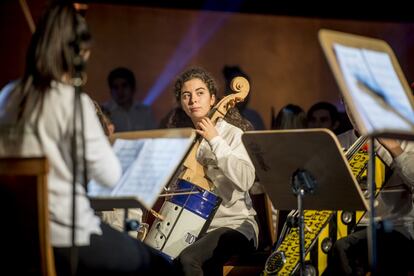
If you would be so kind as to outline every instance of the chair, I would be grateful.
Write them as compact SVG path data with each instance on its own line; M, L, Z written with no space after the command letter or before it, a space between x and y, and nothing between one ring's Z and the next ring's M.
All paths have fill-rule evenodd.
M258 275L263 271L266 260L271 253L271 248L276 240L277 229L274 229L273 224L271 205L271 202L267 194L263 193L258 194L250 194L252 200L253 206L257 213L256 218L259 228L259 232L258 249L254 252L250 254L237 257L233 257L227 262L223 268L223 276L239 275L237 276L246 275Z
M1 267L2 275L41 275L52 276L56 275L54 261L53 253L49 238L48 197L47 183L48 163L46 158L0 158L0 209L2 212L2 226L0 232L0 236L3 254Z

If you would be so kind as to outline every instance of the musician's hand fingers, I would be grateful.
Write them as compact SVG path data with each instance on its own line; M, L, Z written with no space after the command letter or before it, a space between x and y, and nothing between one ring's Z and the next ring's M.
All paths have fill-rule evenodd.
M206 129L206 125L201 121L199 123L198 121L197 128L201 130L205 130Z
M214 127L214 125L210 119L208 117L207 119L203 121L206 126L210 127Z
M207 122L205 118L202 118L199 122L200 125L206 126L207 124Z
M207 118L203 118L198 122L197 127L197 133L201 135L204 138L209 141L213 138L218 135L218 133L214 125L210 119L206 117Z
M214 127L214 126L210 119L206 117L206 118L201 119L199 123L198 123L200 126L201 127L204 129L206 129L210 127Z
M204 137L204 131L199 129L197 129L195 130L197 134L202 135L200 136Z
M397 140L393 139L385 138L378 138L379 143L383 145L390 153L393 157L394 158L398 157L403 151L400 144Z

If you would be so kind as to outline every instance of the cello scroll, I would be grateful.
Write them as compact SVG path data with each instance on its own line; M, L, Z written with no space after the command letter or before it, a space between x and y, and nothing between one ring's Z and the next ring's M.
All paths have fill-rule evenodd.
M249 81L245 77L238 76L233 79L230 86L233 92L233 93L228 95L218 102L215 107L211 110L211 114L210 116L211 120L215 123L218 118L224 118L228 110L234 107L238 103L244 101L248 94L250 89Z

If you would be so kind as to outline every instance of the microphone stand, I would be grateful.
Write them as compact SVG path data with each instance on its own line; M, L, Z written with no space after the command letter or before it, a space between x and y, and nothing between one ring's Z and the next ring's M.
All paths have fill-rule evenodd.
M291 182L293 193L297 196L297 200L299 216L298 224L299 228L298 232L299 236L299 240L300 270L300 275L303 276L307 275L307 269L305 261L305 235L304 231L305 223L304 217L303 198L306 194L312 194L316 187L316 181L309 171L302 169L297 169L292 176Z
M368 244L368 249L369 263L371 271L371 275L377 275L377 242L376 244L377 238L376 232L375 209L375 193L376 189L375 174L375 140L371 136L369 146L368 173L368 178L369 204L369 222L367 230Z
M83 109L81 100L82 86L84 82L82 78L82 75L84 67L84 61L80 53L79 38L74 45L74 57L73 61L75 70L72 82L73 87L74 85L74 96L73 131L73 135L71 141L72 172L73 177L72 184L72 216L71 239L72 244L70 257L71 271L71 275L76 275L78 259L78 253L76 243L76 187L78 171L82 169L82 175L81 182L87 191L87 178L86 155L86 147L84 131L85 130L84 123ZM82 138L80 139L82 151L81 150L82 163L80 167L78 164L78 137ZM78 113L80 117L80 128L78 134L78 117Z

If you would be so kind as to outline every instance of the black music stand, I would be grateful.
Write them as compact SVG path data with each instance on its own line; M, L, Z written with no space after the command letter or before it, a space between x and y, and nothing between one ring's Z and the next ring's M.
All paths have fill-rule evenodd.
M276 209L285 210L300 209L299 226L301 273L304 269L305 255L303 209L312 210L366 210L368 206L364 199L362 192L350 168L337 139L333 133L326 129L305 129L299 130L253 131L242 134L242 140L255 167L259 181L264 187Z
M117 198L113 197L104 197L100 198L90 198L91 206L95 211L111 211L114 209L123 209L134 208L147 209L147 207L143 204L136 198L132 197L121 197Z

